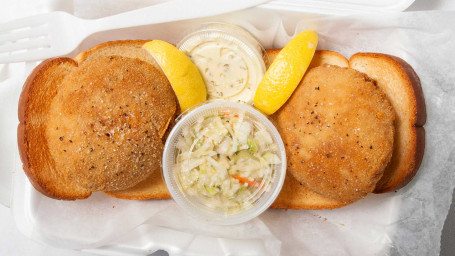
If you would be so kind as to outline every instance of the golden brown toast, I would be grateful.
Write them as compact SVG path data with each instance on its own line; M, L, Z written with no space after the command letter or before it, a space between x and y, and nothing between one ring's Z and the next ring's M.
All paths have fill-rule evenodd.
M55 162L50 152L48 142L45 133L49 117L49 112L52 100L58 92L59 86L67 75L77 68L77 63L73 60L69 58L56 58L46 60L36 67L26 80L20 97L18 114L20 123L18 127L18 146L24 170L30 181L35 188L42 193L52 198L61 199L82 199L91 196L91 191L71 182L55 168Z
M161 68L155 60L148 51L142 48L142 45L151 40L120 40L116 41L111 41L107 42L97 45L86 51L81 52L73 58L79 63L95 58L102 56L119 56L131 58L135 59L136 58L151 64L156 68L161 71Z
M160 170L155 172L143 181L131 188L124 190L112 192L105 192L107 195L118 198L123 199L146 200L149 199L170 199L171 197L168 191L166 184L162 175L162 171Z
M315 192L309 189L303 184L299 183L291 174L287 174L281 191L279 195L270 208L295 209L332 209L342 207L349 203L339 201L326 197Z
M375 193L381 193L396 190L406 185L414 176L418 170L423 157L425 144L425 131L423 126L426 121L426 111L425 104L419 78L410 65L403 60L397 57L383 54L371 53L357 53L351 57L349 63L351 67L364 73L376 81L378 86L385 92L396 111L397 117L395 123L395 132L394 152L391 160L389 164L386 168L383 176L376 186Z
M125 189L147 178L153 171L160 173L160 165L163 143L162 138L177 109L177 102L171 86L162 72L149 63L141 60L116 56L100 56L82 60L78 63L68 57L45 61L34 70L25 84L19 106L18 142L24 169L33 185L45 195L60 199L75 199L88 197L92 191Z

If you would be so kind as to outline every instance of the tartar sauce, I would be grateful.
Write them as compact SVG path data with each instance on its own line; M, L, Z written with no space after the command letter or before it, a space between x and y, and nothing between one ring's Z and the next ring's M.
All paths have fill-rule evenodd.
M198 68L202 76L207 87L208 99L221 99L233 101L239 101L251 104L258 85L265 73L265 65L260 44L251 35L245 36L246 31L239 27L215 24L207 28L189 35L179 44L179 48L189 57ZM211 30L214 25L217 29Z
M177 151L175 168L182 190L189 195L203 201L208 207L219 210L223 210L227 213L234 213L252 207L255 201L266 191L270 188L273 173L281 162L278 156L277 148L270 134L262 124L249 119L244 113L219 112L218 114L202 117L192 125L185 127L176 145Z

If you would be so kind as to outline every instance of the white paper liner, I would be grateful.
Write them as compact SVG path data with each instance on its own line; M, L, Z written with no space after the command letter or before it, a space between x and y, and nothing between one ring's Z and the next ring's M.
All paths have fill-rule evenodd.
M451 62L455 57L455 44L453 40L455 19L455 12L425 12L342 17L335 18L253 9L212 18L125 29L99 33L88 38L73 52L79 52L104 41L123 39L161 39L175 43L192 27L205 21L225 21L241 25L252 32L266 48L281 47L298 31L305 29L317 30L320 40L318 48L337 51L348 57L358 51L380 52L399 56L412 65L421 80L427 107L426 142L425 156L419 172L411 183L397 192L370 196L352 205L340 209L319 211L293 210L269 210L258 218L247 223L231 227L208 226L184 216L171 200L132 201L114 199L98 192L88 199L71 202L54 200L43 196L34 190L20 170L20 162L15 159L17 168L14 199L12 209L16 216L29 216L29 222L20 224L34 230L28 234L31 238L55 246L108 254L115 253L144 255L158 249L165 249L173 255L270 255L351 255L435 255L439 253L441 230L448 211L455 182L454 166L455 158L455 76ZM18 99L22 83L33 65L29 65L22 77L15 70L23 69L23 64L1 66L1 80L0 108L9 110L2 117L2 128L7 127L1 138L15 138L15 130L3 124L3 120L17 114L9 99ZM132 8L129 3L118 1L98 1L104 9L87 8L87 1L79 0L71 7L59 5L53 9L65 8L87 18L98 17ZM14 140L8 139L9 147L15 149Z

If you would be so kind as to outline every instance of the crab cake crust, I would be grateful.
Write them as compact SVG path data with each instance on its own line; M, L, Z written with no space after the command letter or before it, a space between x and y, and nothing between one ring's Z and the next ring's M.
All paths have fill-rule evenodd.
M140 60L116 56L101 57L83 62L77 69L65 78L51 104L48 124L46 130L46 135L51 155L55 161L56 169L74 183L91 191L104 190L112 191L126 189L135 185L153 173L159 171L163 146L161 138L176 110L176 101L175 96L169 83L162 73L150 64Z
M285 144L288 162L288 170L297 180L315 192L344 203L355 201L364 197L373 191L392 155L394 130L393 123L395 117L393 109L383 92L366 75L352 69L332 66L324 66L312 69L308 72L286 104L272 117L276 122Z

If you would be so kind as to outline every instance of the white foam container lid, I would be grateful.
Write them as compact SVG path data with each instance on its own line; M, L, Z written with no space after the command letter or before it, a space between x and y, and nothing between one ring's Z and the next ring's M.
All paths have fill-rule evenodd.
M312 13L336 15L343 15L360 13L371 12L399 12L404 10L410 6L415 0L344 0L340 1L336 0L278 0L276 1L272 1L259 7L263 8L277 10L289 11L305 13Z

